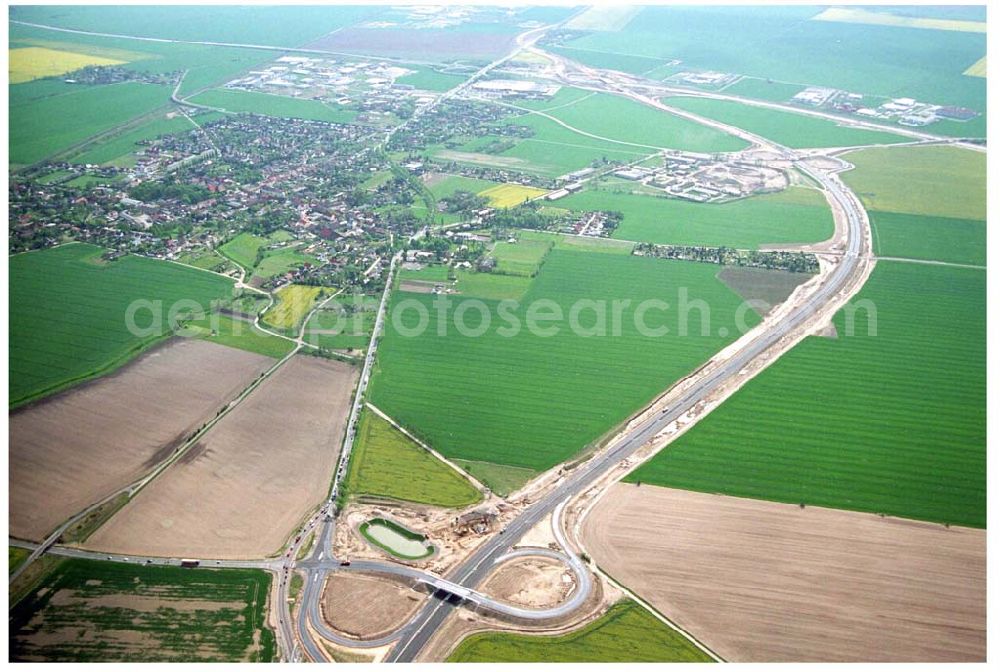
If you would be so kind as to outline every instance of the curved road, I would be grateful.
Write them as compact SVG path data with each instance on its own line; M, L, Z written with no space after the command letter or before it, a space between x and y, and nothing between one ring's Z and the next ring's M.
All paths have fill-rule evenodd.
M543 556L562 561L573 571L576 579L576 586L567 599L555 607L541 609L525 608L494 599L473 589L413 567L384 561L356 560L345 566L330 552L335 524L331 518L324 521L317 541L309 558L296 564L296 568L305 571L306 575L301 600L302 606L297 623L297 632L310 657L318 661L326 660L309 632L309 626L326 639L336 644L351 648L377 648L413 634L418 627L420 612L408 623L394 632L376 639L360 640L344 636L330 629L323 620L320 608L323 586L329 571L339 571L387 574L431 586L436 601L441 596L454 596L479 608L506 617L527 620L545 620L559 618L572 613L582 606L591 593L592 577L586 566L572 551L562 531L561 516L565 501L554 508L552 519L552 530L557 542L565 552L559 552L544 548L527 547L490 557L490 563L483 568L487 574L498 564L518 557L531 556Z
M822 185L842 208L847 218L847 249L836 269L810 298L781 321L746 345L723 365L696 383L679 399L655 416L642 423L606 450L575 470L566 481L525 511L508 526L506 534L494 536L450 574L450 580L467 588L474 588L484 579L495 560L505 554L516 540L568 498L583 491L602 474L646 444L669 425L717 390L729 379L823 308L845 288L858 267L866 222L863 209L856 196L837 179L818 172L803 164L798 166ZM391 662L412 662L452 611L453 605L445 601L434 600L425 605L409 631L386 659Z
M838 294L849 285L862 257L862 247L866 241L866 216L858 198L835 176L822 173L801 162L797 167L818 182L837 204L847 220L847 247L835 269L804 303L790 312L782 321L770 326L713 369L708 369L679 398L655 416L644 421L569 474L564 481L510 522L502 533L492 536L446 577L438 577L407 566L381 561L356 561L344 567L330 553L334 524L331 501L313 516L282 559L252 561L204 560L203 567L252 567L274 571L278 575L281 606L285 603L292 568L298 567L307 573L301 597L303 607L294 625L286 609L279 607L279 626L286 648L295 642L294 626L311 659L326 660L309 631L310 626L326 639L345 646L383 646L399 639L387 661L414 661L454 608L452 601L440 598L456 595L494 612L518 618L545 619L564 615L578 608L590 593L591 575L582 561L572 551L559 524L561 510L569 499L587 489L595 480L648 443L666 427L719 389L723 384L837 298ZM338 635L325 625L318 610L323 582L329 571L358 571L388 573L419 581L438 589L409 623L396 632L376 640L361 642ZM577 576L577 587L565 602L551 609L529 610L497 601L475 590L498 563L520 555L545 555L566 561ZM553 514L553 530L565 554L539 549L510 550L521 537L549 514ZM60 547L48 549L59 555L97 558L136 563L179 564L179 560L168 558L125 558ZM297 564L294 558L307 532L319 525L318 540L309 558ZM507 59L496 61L466 81L466 85ZM747 132L729 126L729 131L747 138ZM790 151L764 141L794 160ZM613 91L617 94L640 98L636 93ZM522 35L535 37L544 31L540 29ZM533 44L527 38L518 47ZM286 652L286 657L294 659L297 654Z

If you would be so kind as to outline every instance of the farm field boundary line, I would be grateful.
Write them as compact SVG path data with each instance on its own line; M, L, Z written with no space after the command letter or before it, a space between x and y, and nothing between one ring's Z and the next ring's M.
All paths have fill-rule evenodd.
M710 91L674 86L650 80L649 85L657 84L659 88L669 91L669 95L703 97L726 99L752 106L774 108L806 115L818 116L863 127L916 137L932 135L911 129L907 129L897 126L889 126L814 110L807 109L776 102L725 94L720 91ZM615 55L668 62L667 59L591 48L562 46L560 49ZM534 47L534 51L556 62L572 60L559 54L546 51L542 48ZM898 94L873 92L858 92L864 95L879 98L891 99ZM777 83L793 84L804 89L813 85L783 80L770 80ZM743 76L749 79L762 79L754 76ZM591 88L572 83L578 88ZM601 91L601 89L594 88L589 90ZM950 139L944 136L939 136L943 139Z
M877 259L881 260L906 263L910 263L941 266L945 266L987 271L987 266L981 265L965 264L953 262L947 262L943 261L918 259L902 257L878 256Z
M74 144L31 164L25 165L12 173L43 165L47 163L69 158L81 154L92 145L99 143L103 140L116 137L129 131L137 129L147 123L155 120L173 109L172 105L168 103L139 116L130 118L123 123L88 137Z
M658 146L613 139L588 132L574 127L552 115L540 110L534 110L508 103L504 103L495 101L489 101L502 107L505 107L540 116L554 122L572 132L601 141L624 145L657 151L662 151L667 148ZM570 105L580 102L580 100L570 102ZM596 94L597 90L591 90Z
M62 533L89 513L124 493L131 499L137 493L173 464L182 458L188 451L194 445L223 418L236 408L268 379L277 370L298 353L302 346L298 346L252 382L232 401L220 412L199 429L167 458L154 467L147 475L120 489L76 514L53 531L9 577L10 583L22 573L26 567L56 543Z
M566 497L588 491L592 484L616 469L621 462L661 436L670 424L692 410L699 410L706 399L724 390L727 381L752 364L760 369L807 335L818 322L825 322L831 313L857 292L871 268L867 250L870 246L870 227L865 210L856 196L834 173L822 174L804 163L800 168L823 186L836 217L846 221L845 244L849 252L804 301L771 322L765 320L744 342L731 345L713 359L716 364L702 379L691 384L672 405L649 417L637 417L628 430L590 462L579 466L568 479L514 519L507 528L510 533L506 539L496 536L490 539L451 574L462 585L476 586L483 579L481 563L506 549L509 538L518 538ZM390 655L390 661L413 661L451 612L444 603L427 606L419 613L416 630L396 645ZM722 129L733 135L786 154L789 150L738 128L690 114L696 122ZM636 94L627 95L641 102L662 109L667 108L660 100ZM687 113L666 109L682 117ZM850 168L845 161L840 170Z
M116 39L122 39L149 42L198 45L246 49L265 51L295 53L303 53L321 55L335 55L366 60L374 60L408 64L429 65L438 65L433 62L397 58L309 48L253 44L187 40L141 36L80 30L10 19L10 23L58 32Z
M373 404L366 401L364 405L375 414L387 422L394 428L403 434L421 448L429 453L467 480L478 490L483 494L487 489L487 487L470 474L422 441Z
M713 92L674 87L656 82L650 81L640 86L651 96L664 97L674 96L726 100L745 105L770 109L831 120L845 126L870 130L881 131L923 140L933 140L943 143L952 144L975 151L986 152L985 146L967 142L960 138L941 136L896 126L889 126L845 117L815 110L810 110L776 102L759 100ZM576 67L575 62L558 55L533 46L534 50L558 63L569 63L571 67ZM568 85L596 92L606 92L597 86L586 86L576 82L569 82ZM616 94L637 99L632 95L624 94L619 91L608 91ZM671 112L678 114L677 109L671 108Z
M288 353L249 385L219 413L211 419L169 457L154 467L146 476L116 491L70 518L49 535L16 570L9 575L9 582L13 581L23 572L25 568L54 545L63 532L91 512L110 502L121 494L127 494L130 499L170 466L183 457L192 446L233 409L237 407L267 380L272 375L307 345L302 340L301 331L298 339L289 339L296 343L296 347ZM315 312L343 291L339 290L313 309L305 319L310 319Z
M595 560L588 564L594 572L612 585L616 587L666 625L676 631L705 653L718 662L727 662L691 633L678 625L625 585L618 581L603 569ZM611 490L611 486L621 481L622 476L611 480L607 487L598 488L597 493L588 500L582 509L576 512L574 516L565 516L566 528L565 532L574 545L582 551L585 547L582 541L582 523L596 506ZM571 499L568 506L573 504Z
M952 267L986 271L988 267L984 265L967 264L929 259L921 259L906 257L902 257L878 255L871 255L868 259L883 261ZM836 251L823 251L821 254L825 256L831 256L842 257L843 253ZM779 250L783 248L762 247L762 250L774 249Z
M373 327L372 333L346 427L340 457L331 488L328 502L312 518L314 524L322 514L331 522L324 525L320 543L315 544L314 552L320 560L326 547L330 547L330 535L334 518L328 514L335 511L338 489L343 478L347 476L351 450L361 405L376 355L376 350L398 263L403 255L401 251L391 258L385 285ZM279 612L278 641L286 660L298 661L302 646L313 660L318 662L328 660L311 635L310 620L316 629L323 626L318 610L322 586L315 585L319 575L311 572L305 580L301 595L298 623L294 625L296 613L289 606L289 581L279 582L278 597L275 607ZM423 112L452 97L488 72L498 67L521 51L530 35L537 35L529 44L533 44L550 26L545 26L524 32L516 38L513 50L470 75L463 83L437 96L429 106L422 108ZM419 115L414 115L388 131L376 148L381 149L392 139L393 135ZM292 559L302 541L292 543L282 567L286 573L296 564ZM425 227L414 235L411 240L427 232ZM311 314L302 325L308 324ZM296 640L296 631L301 641Z

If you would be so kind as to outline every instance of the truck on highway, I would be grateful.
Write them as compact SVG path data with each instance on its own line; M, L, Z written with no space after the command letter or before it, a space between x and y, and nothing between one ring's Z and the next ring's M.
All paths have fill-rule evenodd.
M200 566L200 560L194 559L181 559L180 564L181 567L190 568L195 568Z

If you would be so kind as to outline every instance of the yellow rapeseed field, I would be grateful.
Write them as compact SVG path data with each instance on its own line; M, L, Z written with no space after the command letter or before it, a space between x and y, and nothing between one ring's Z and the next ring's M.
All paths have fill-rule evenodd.
M77 70L88 65L104 66L109 65L117 65L126 62L120 60L67 51L63 51L39 47L26 47L9 50L9 71L10 83L15 84L50 76L59 75Z
M973 76L985 78L987 77L987 57L983 56L982 58L965 70L963 74L970 76Z
M547 192L546 190L515 184L502 184L479 192L478 196L483 196L488 198L491 206L496 207L510 207L522 204L527 199L534 198Z
M317 287L298 285L289 285L277 291L279 302L265 314L264 321L277 328L286 329L294 329L311 309L313 302L323 289Z
M816 20L906 27L926 29L986 33L986 22L924 18L902 16L859 8L830 8L812 18Z

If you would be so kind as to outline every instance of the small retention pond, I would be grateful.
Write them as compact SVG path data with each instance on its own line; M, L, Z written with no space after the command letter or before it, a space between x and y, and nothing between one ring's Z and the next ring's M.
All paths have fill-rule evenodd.
M425 536L410 530L392 521L379 518L374 518L359 525L359 531L364 538L377 547L399 558L411 560L421 559L429 556L435 552L435 547L427 542Z

